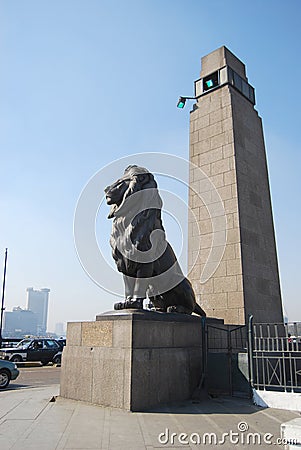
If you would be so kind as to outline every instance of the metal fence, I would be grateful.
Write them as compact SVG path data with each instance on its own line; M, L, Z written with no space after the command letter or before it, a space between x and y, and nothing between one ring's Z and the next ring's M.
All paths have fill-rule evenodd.
M225 325L220 320L213 321L207 320L205 323L205 337L204 335L206 362L205 360L206 374L206 387L209 393L214 394L224 394L250 397L248 365L247 344L247 327L244 325Z
M267 323L254 324L251 316L249 323L249 351L250 381L252 386L257 389L274 390L290 392L301 392L301 323L290 323L286 324L280 323L271 324Z

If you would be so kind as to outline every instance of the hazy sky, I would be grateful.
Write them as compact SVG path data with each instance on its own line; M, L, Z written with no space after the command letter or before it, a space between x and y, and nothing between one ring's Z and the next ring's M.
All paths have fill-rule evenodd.
M300 106L301 102L300 37L301 4L299 0L208 1L198 0L144 0L112 1L96 0L4 1L0 3L0 106L1 192L0 252L9 247L7 278L6 307L25 306L27 287L50 287L49 329L54 330L55 323L76 320L94 320L96 314L112 308L114 297L103 291L89 279L79 263L73 241L73 217L78 198L83 188L93 174L112 161L130 154L143 152L165 152L188 158L189 120L189 104L183 111L176 108L178 95L193 95L193 81L199 78L201 57L224 44L246 64L249 81L255 88L258 112L263 119L268 159L281 279L283 301L290 320L301 320L299 258L301 253L299 231L300 215ZM99 229L98 240L107 245L109 225Z

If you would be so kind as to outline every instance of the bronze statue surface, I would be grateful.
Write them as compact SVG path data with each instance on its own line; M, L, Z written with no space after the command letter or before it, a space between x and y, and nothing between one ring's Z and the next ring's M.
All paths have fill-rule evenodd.
M205 313L196 302L194 293L190 282L183 274L173 250L166 239L161 217L162 200L159 194L154 176L145 168L132 165L126 168L123 176L105 189L107 203L111 208L108 218L113 219L110 242L113 257L119 271L123 274L125 287L125 301L114 304L115 309L135 308L142 309L144 299L148 296L156 310L164 312L176 312L190 314L195 313L205 317Z

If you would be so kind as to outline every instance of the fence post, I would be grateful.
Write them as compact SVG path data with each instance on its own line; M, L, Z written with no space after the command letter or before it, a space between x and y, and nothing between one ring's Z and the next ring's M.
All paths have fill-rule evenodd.
M255 387L254 386L254 374L253 363L254 351L253 344L254 340L253 331L253 315L250 315L248 319L248 352L249 372L249 379L251 388Z
M207 337L208 339L207 332L208 334L207 327L206 317L202 317L202 351L202 362L203 370L204 382L204 386L206 386L207 382L207 364L208 342Z

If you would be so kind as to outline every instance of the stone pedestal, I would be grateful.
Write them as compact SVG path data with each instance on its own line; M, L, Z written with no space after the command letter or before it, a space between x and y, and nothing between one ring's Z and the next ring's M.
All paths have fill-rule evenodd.
M60 395L66 398L79 400L101 405L120 408L133 411L143 411L161 404L189 399L199 383L202 372L202 318L195 316L132 310L126 310L107 313L97 316L95 322L79 322L67 323L67 344L63 352Z

